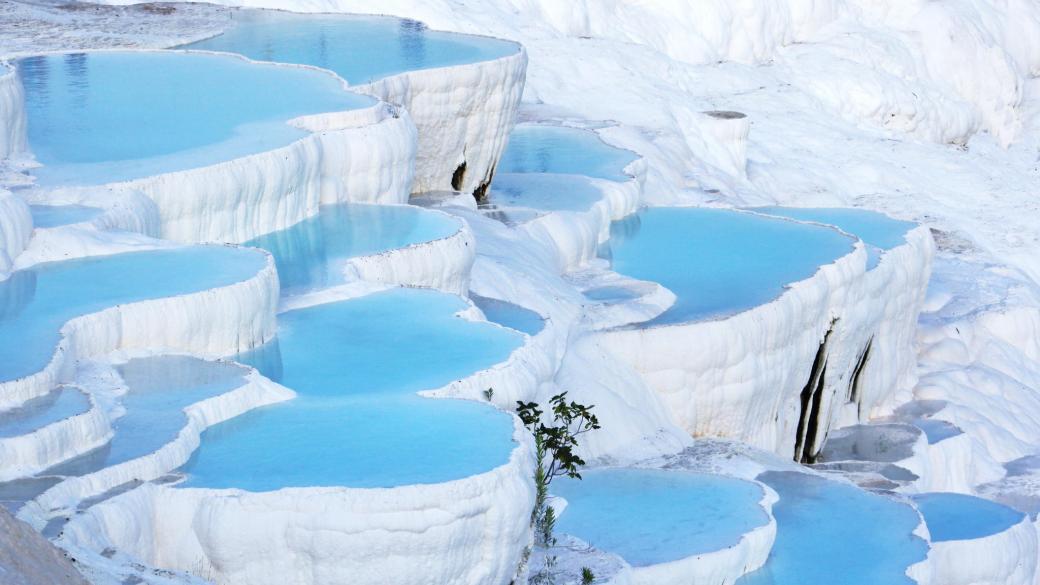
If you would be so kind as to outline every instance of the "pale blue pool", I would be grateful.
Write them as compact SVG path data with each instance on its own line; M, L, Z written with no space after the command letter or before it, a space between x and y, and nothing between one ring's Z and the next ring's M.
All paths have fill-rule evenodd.
M17 408L0 412L0 438L7 438L27 434L56 422L87 412L90 407L89 398L82 392L74 388L62 387L55 390L44 396L26 402Z
M544 327L545 323L543 318L537 313L518 305L501 300L471 294L471 299L474 303L484 314L488 321L505 326L532 336L537 335Z
M743 535L767 523L769 518L761 506L762 489L751 482L720 476L668 470L618 468L582 471L583 480L558 478L551 484L551 492L566 499L568 503L557 523L557 531L575 536L601 550L617 554L634 566L654 565L734 546Z
M0 283L0 381L14 380L41 371L51 359L59 339L59 330L69 319L120 304L191 293L241 282L257 274L266 264L265 256L260 251L220 246L195 246L168 250L137 252L43 264L14 273L11 278ZM170 318L188 318L171 314Z
M319 71L252 63L234 56L145 51L141 52L105 52L25 57L15 62L26 92L29 147L42 166L32 171L41 186L76 184L90 185L129 180L157 174L200 167L284 146L307 134L285 122L301 115L361 108L374 103L374 99L348 93L334 76Z
M188 421L183 408L243 386L246 369L229 362L213 362L185 356L157 356L132 360L116 368L128 387L128 392L119 399L127 413L113 422L113 439L104 446L48 470L44 475L82 475L151 454L176 438Z
M933 542L977 539L1003 532L1022 521L1025 515L999 503L968 495L951 493L927 493L912 496L927 525Z
M908 567L927 558L927 543L912 533L920 522L917 513L909 506L849 485L795 472L767 472L758 477L777 492L781 499L772 507L777 524L776 541L765 566L737 581L737 585L915 585L905 573Z
M623 169L638 158L634 153L608 145L593 131L556 126L535 124L521 124L516 126L510 135L508 145L497 167L497 173L546 173L583 175L589 177L619 181L628 181L631 177ZM493 186L498 187L497 178Z
M422 23L412 20L384 17L326 14L298 14L274 11L240 11L233 13L232 27L221 35L184 46L186 48L238 53L257 60L310 65L332 70L352 84L360 84L407 71L460 65L496 59L517 53L520 49L516 43L486 37L431 31Z
M586 177L575 175L545 174L538 173L510 173L496 175L489 198L493 204L550 211L585 211L602 198L601 192Z
M799 208L777 207L760 207L752 209L756 212L799 220L817 222L836 226L840 229L861 239L866 244L868 255L868 268L876 267L884 251L906 244L905 235L918 225L912 222L897 220L880 213L864 209L848 208Z
M911 421L913 425L922 430L925 434L929 444L934 444L944 440L950 438L963 434L962 430L954 424L939 419L922 418Z
M605 254L611 259L614 270L627 276L660 283L677 295L676 304L649 324L669 324L725 317L771 301L781 295L787 285L810 277L822 266L833 262L853 249L854 239L828 228L728 210L685 207L681 208L651 208L612 224L610 241Z
M506 360L522 343L521 335L486 323L469 322L453 315L467 306L459 297L421 289L396 289L355 299L281 313L278 339L242 359L299 394L294 400L256 410L207 430L197 453L183 469L188 476L183 486L267 491L288 487L321 486L382 487L447 481L485 472L507 462L514 446L512 417L483 402L422 398L416 392L441 386Z
M262 236L244 244L265 249L274 256L284 294L291 294L344 282L343 265L349 258L378 253L447 237L459 231L459 222L446 215L411 206L395 206L344 204L322 207L318 215L298 223L287 229Z
M93 207L77 205L31 205L30 209L34 226L40 228L47 228L89 221L102 213L102 209Z

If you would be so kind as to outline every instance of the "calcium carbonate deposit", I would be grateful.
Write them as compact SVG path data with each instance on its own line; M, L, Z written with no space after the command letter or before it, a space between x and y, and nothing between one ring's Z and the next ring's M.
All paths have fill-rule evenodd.
M207 4L121 0L0 0L0 584L189 585L1040 585L1040 164L1040 4L1033 0L657 0L384 0L215 0Z

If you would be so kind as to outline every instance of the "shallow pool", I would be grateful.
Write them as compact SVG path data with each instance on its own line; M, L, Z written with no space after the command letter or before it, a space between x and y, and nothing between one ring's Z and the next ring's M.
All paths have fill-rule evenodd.
M787 285L810 277L823 265L829 264L853 250L854 240L829 228L728 210L686 207L682 208L650 208L612 224L610 239L604 253L610 258L614 271L630 277L660 283L677 295L676 304L649 324L669 324L725 317L771 301L781 295Z
M90 400L85 394L77 389L69 387L62 387L55 390L46 395L27 401L17 408L5 411L0 411L0 438L6 438L18 436L30 433L53 423L87 412L90 408Z
M496 59L517 53L520 47L515 43L486 37L431 31L422 23L414 20L385 17L321 14L298 14L275 11L240 11L233 13L233 26L221 35L187 45L183 48L239 53L257 60L310 65L332 70L352 84L360 84L407 71L466 64Z
M589 209L603 197L601 191L591 183L589 179L583 176L534 173L518 173L514 174L497 174L491 190L490 200L493 204L549 211L584 211Z
M49 263L13 273L7 280L0 282L0 381L13 380L41 371L50 361L59 339L59 330L69 319L120 304L191 293L241 282L255 276L266 264L266 256L255 250L218 246L195 246L166 250L128 253Z
M778 207L761 207L751 209L760 213L799 220L816 222L832 225L863 240L867 247L869 269L877 266L884 251L906 244L905 235L918 225L914 223L891 218L884 214L864 209L848 208L800 208Z
M581 480L557 478L549 490L569 502L557 522L557 531L575 536L601 550L617 554L634 566L647 566L681 559L735 545L743 535L767 523L770 519L760 505L763 494L760 487L750 482L721 476L669 470L619 468L583 471Z
M927 440L929 444L934 444L949 438L961 435L963 432L960 428L950 422L937 419L925 418L912 420L912 424L923 431L926 435Z
M453 315L467 306L460 298L429 290L396 289L346 301L324 304L280 314L278 338L252 354L239 357L299 394L294 400L255 410L205 431L200 449L185 467L187 487L238 488L255 491L307 486L383 487L448 481L484 472L507 462L514 447L512 417L483 402L421 398L415 392L439 387L506 360L522 343L521 335L486 323L470 322Z
M1023 520L1024 514L995 502L972 496L952 493L928 493L912 496L927 525L933 542L977 539L1003 532Z
M149 51L83 53L26 57L15 62L25 89L30 149L42 166L31 171L41 186L77 184L89 185L129 180L162 173L200 167L284 146L307 134L285 122L301 115L361 108L374 103L373 99L348 93L334 76L312 70L252 63L234 56Z
M497 168L497 173L543 173L572 174L617 181L626 181L632 178L624 172L624 168L638 158L634 153L608 145L593 131L541 124L521 124L516 126L510 135L508 144ZM498 186L497 179L493 186Z
M233 363L206 361L191 357L171 355L134 359L116 368L128 387L128 392L118 399L127 412L112 423L114 434L111 441L99 448L48 470L43 475L75 476L85 474L151 454L176 438L187 422L184 407L230 391L243 385L246 369Z
M412 206L396 205L391 206L351 204L322 207L318 215L300 222L289 228L262 236L244 244L265 249L274 255L283 293L291 294L344 282L343 265L349 258L378 253L447 237L459 231L459 222L451 217Z
M737 581L737 585L914 585L914 581L904 574L908 567L926 558L928 548L926 542L912 534L919 523L918 514L909 506L849 485L795 472L766 472L758 478L779 493L780 499L772 508L778 525L776 541L765 566Z
M524 307L498 299L489 298L471 294L471 300L484 314L488 321L514 329L532 336L536 335L544 328L545 322L541 315Z
M103 210L99 208L79 205L31 205L30 209L34 227L43 228L55 227L88 221L93 219L101 214Z

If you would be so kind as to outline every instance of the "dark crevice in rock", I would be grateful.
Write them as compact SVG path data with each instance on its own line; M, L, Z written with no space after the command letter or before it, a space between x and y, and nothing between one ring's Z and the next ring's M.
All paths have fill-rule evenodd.
M809 378L800 395L800 411L794 454L794 460L803 463L811 463L816 456L814 445L818 434L819 416L822 405L822 392L825 382L827 362L827 348L830 337L833 331L833 322L831 328L827 331L814 359Z
M873 341L873 337L871 337L860 357L853 371L849 387L848 402L860 404L859 403L861 397L860 384L863 372L870 357ZM858 412L859 417L862 418L862 412Z
M455 170L452 175L451 184L453 190L457 191L461 190L464 180L467 165L464 160Z
M487 177L473 192L473 196L478 203L487 203L487 194L493 179L495 171L495 166L492 166Z

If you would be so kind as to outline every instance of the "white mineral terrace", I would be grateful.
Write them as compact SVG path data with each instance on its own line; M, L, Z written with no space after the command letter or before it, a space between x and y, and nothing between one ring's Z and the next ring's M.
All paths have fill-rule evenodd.
M0 1L0 507L0 582L184 585L460 584L785 585L1034 585L1039 582L1040 330L1035 191L1040 112L1040 7L1028 2L746 2L509 1L311 0L216 0L215 5ZM592 406L600 428L578 434L579 476L555 475L546 489L555 532L536 522L538 452L516 402L538 402L551 425L550 400L565 391L566 400Z

